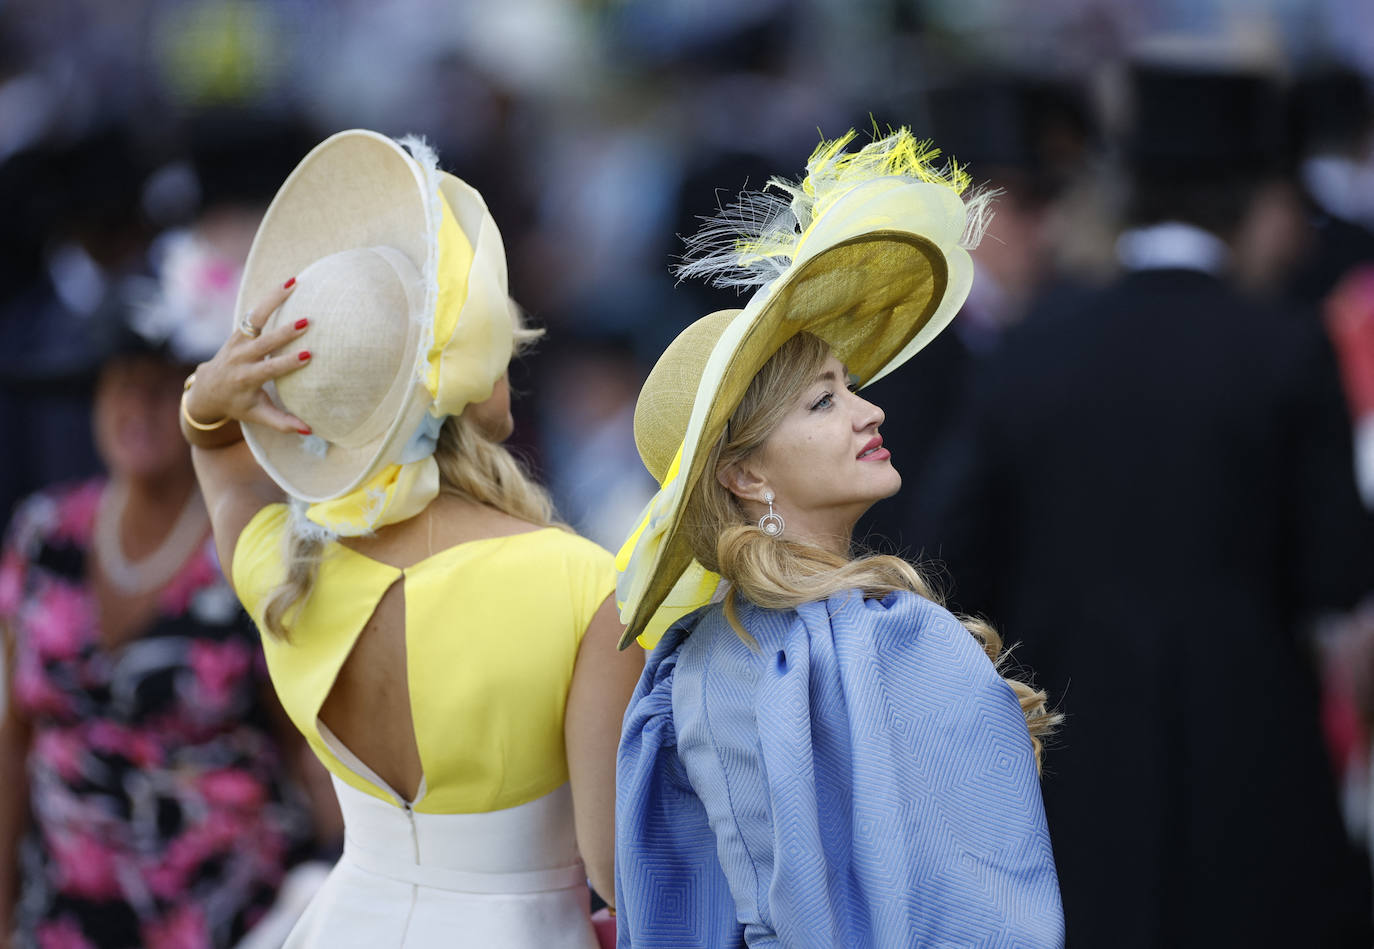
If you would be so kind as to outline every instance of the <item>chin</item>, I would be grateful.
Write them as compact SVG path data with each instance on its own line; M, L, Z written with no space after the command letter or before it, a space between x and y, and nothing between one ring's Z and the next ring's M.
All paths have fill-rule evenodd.
M185 460L180 452L173 448L163 452L143 451L139 452L119 451L107 453L105 463L108 470L112 473L126 478L142 479L156 479L167 474L182 465ZM185 458L189 459L189 451Z
M891 486L887 493L883 495L883 499L889 498L898 493L902 486L902 478L899 471L889 462Z
M902 485L901 475L890 464L885 471L875 472L871 478L867 479L870 490L870 503L876 503L891 497L899 491Z

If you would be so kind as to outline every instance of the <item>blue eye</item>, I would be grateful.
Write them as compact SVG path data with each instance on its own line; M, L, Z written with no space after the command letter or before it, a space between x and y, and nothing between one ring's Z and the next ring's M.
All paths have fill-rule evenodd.
M851 392L856 392L860 387L861 381L858 376L851 373L847 378L847 389Z
M833 393L826 393L812 406L812 410L815 410L828 407L833 403Z

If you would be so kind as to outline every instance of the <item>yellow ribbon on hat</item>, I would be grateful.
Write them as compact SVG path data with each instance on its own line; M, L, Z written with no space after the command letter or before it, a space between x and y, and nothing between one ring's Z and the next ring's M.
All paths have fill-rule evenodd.
M423 510L439 494L439 471L431 453L415 460L390 465L356 489L340 497L308 505L306 518L340 536L359 536L373 532L380 527L408 519ZM454 404L455 398L443 399L443 380L451 377L447 350L466 341L457 338L459 325L468 322L459 319L468 298L469 284L476 254L447 201L440 192L440 223L437 236L439 288L433 322L433 340L425 355L424 384L436 401L430 413L437 418L452 413L441 410L441 403Z
M437 463L431 456L414 462L390 465L359 488L339 498L313 504L307 508L306 515L311 521L340 536L357 536L385 525L407 519L422 511L439 493L439 475Z
M615 564L617 571L616 600L623 622L628 623L668 539L669 517L684 486L680 474L684 445L679 447L658 492L647 504L637 526L617 553ZM645 649L652 649L670 626L680 618L710 602L720 582L720 576L706 569L694 559L675 584L637 638L637 642Z
M439 299L436 308L433 346L428 350L425 383L435 401L434 413L443 416L460 413L465 406L488 399L496 382L506 370L513 352L514 324L506 279L505 251L500 233L476 190L451 175L440 174L456 206L444 200L439 236ZM454 212L462 214L464 225L460 226Z

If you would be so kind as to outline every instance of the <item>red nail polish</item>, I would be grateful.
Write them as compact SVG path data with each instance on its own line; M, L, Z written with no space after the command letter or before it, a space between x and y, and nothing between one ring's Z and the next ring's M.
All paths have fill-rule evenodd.
M310 428L306 427L304 428L297 429L298 433L302 435L309 435L312 433Z
M298 353L298 360L305 361L311 358L311 354L309 350L303 350Z
M292 287L296 282L296 278L292 277L285 282L283 286L284 289L288 289Z
M309 322L308 318L302 318L295 322L294 327L298 330L304 329L308 326Z

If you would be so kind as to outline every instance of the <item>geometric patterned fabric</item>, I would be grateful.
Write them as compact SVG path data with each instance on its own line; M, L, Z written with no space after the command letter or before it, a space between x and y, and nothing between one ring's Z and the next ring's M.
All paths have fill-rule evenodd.
M1018 702L971 635L942 607L905 591L870 601L852 591L790 610L768 611L739 600L739 619L758 644L746 646L714 603L674 624L652 654L626 715L617 768L616 874L620 947L917 946L1059 947L1064 939L1062 908L1032 747Z

